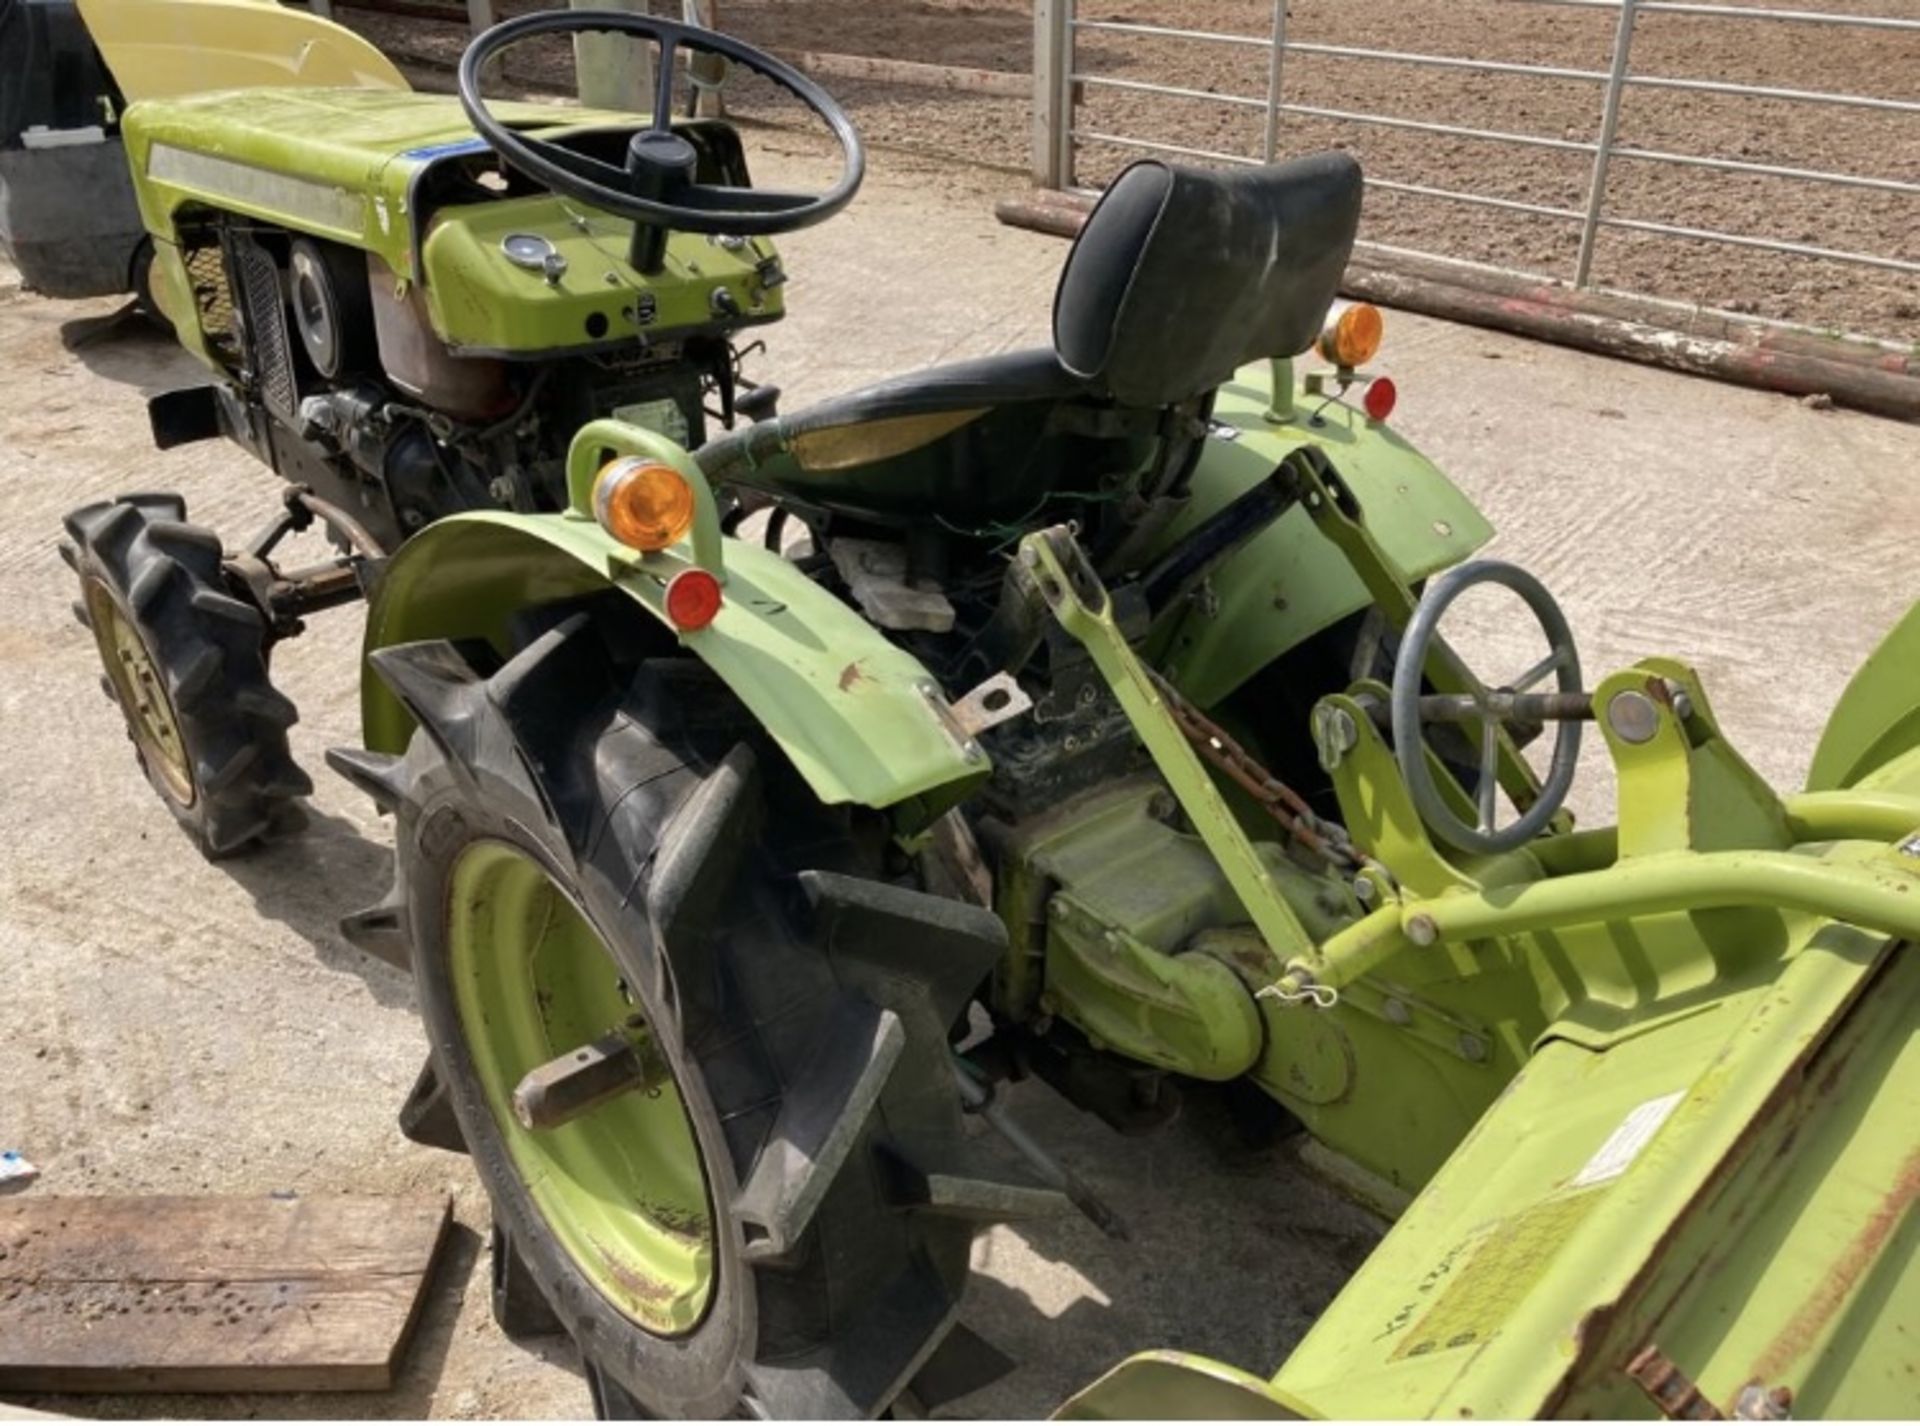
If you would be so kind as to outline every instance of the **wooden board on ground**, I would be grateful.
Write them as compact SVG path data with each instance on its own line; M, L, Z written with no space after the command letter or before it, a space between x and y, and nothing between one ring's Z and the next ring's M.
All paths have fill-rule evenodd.
M408 1197L28 1197L0 1202L0 1391L56 1392L380 1390L391 1385L449 1221L449 1200L431 1195Z

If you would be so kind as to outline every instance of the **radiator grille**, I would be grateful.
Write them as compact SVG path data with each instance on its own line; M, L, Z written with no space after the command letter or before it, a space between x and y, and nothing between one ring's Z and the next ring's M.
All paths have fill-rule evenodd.
M278 268L271 255L251 237L237 234L230 238L230 247L237 269L247 350L246 354L258 391L271 409L288 418L294 414L296 392L290 354L285 307Z

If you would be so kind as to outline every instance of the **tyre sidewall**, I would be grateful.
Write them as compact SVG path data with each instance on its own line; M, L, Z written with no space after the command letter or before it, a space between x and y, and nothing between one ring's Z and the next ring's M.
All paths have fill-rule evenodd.
M736 1407L744 1384L740 1364L751 1359L755 1337L752 1275L742 1262L739 1229L727 1206L737 1192L723 1129L697 1068L691 1065L666 1007L658 1005L649 927L643 914L627 900L628 886L613 888L595 864L581 866L525 796L505 786L467 787L443 764L421 776L419 812L398 829L399 863L407 894L417 989L432 1056L496 1215L547 1300L584 1355L653 1408L679 1416L714 1419ZM503 842L533 858L587 919L629 979L672 1067L703 1162L715 1237L714 1292L699 1326L679 1338L654 1337L614 1307L577 1268L550 1230L521 1179L479 1081L458 1014L446 939L449 880L462 851L482 839ZM652 848L625 847L617 862L636 874Z

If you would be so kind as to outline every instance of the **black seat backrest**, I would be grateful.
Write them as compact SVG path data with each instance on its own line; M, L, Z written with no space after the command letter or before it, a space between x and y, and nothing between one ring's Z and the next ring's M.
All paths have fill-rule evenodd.
M720 437L702 449L699 460L711 480L774 488L879 515L921 517L931 510L972 525L1026 511L1064 477L1096 482L1121 469L1166 470L1197 455L1197 444L1155 420L1157 413L1202 399L1250 361L1305 352L1321 330L1351 252L1360 210L1361 172L1350 156L1332 153L1235 172L1208 172L1147 160L1126 168L1095 207L1067 258L1056 288L1053 349L1007 353L912 373ZM1070 419L1080 407L1097 413L1088 422Z
M1149 160L1132 165L1115 180L1089 216L1059 278L1054 307L1054 346L1061 363L1125 405L1164 406L1220 385L1242 364L1265 357L1298 355L1310 346L1322 327L1349 259L1358 225L1362 189L1360 165L1345 153L1329 152L1279 164L1228 172L1201 171Z

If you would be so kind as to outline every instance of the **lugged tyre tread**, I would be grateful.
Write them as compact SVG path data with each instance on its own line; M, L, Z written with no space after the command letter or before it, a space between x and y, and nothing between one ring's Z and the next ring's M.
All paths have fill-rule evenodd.
M802 889L801 872L871 878L874 867L841 814L818 805L768 741L746 757L756 806L724 888L662 924L650 911L649 891L674 860L660 839L711 778L742 766L723 738L729 721L707 718L676 683L683 659L618 666L614 643L583 613L550 629L488 678L444 642L384 648L372 662L421 725L398 769L358 752L331 761L374 796L398 785L395 892L356 919L355 931L390 946L389 908L401 906L432 1048L430 1071L445 1086L500 1219L589 1365L649 1410L799 1418L871 1415L884 1409L939 1344L957 1312L977 1222L900 1202L889 1165L921 1153L989 1180L998 1168L975 1160L952 1085L946 1034L973 984L953 963L960 931L924 959L888 952L877 972L860 945L822 942L827 920ZM725 1371L695 1372L686 1338L663 1346L620 1316L559 1252L518 1183L466 1057L440 944L447 874L467 841L526 834L600 925L620 924L622 966L699 1080L710 1108L707 1153L725 1153L720 1218L771 1155L790 1094L841 1095L859 1123L826 1125L836 1107L793 1104L786 1122L811 1122L832 1163L784 1196L763 1172L756 1185L763 1201L799 1200L793 1239L755 1256L729 1238L722 1271L750 1291L715 1308L693 1334L744 1333ZM820 1064L822 1038L863 1023L884 1062L871 1073ZM998 947L974 946L976 981ZM808 1174L801 1162L770 1173ZM747 1327L725 1314L746 1309Z
M286 731L299 717L293 703L269 683L265 618L251 605L233 596L221 581L221 543L213 532L186 523L186 503L174 494L139 493L86 507L69 515L64 524L75 545L72 562L82 579L98 578L133 619L163 680L193 766L196 797L184 808L167 792L157 771L145 769L174 815L208 856L217 858L282 834L297 825L294 801L312 791L311 781L293 760ZM84 598L74 606L82 623L91 626Z

